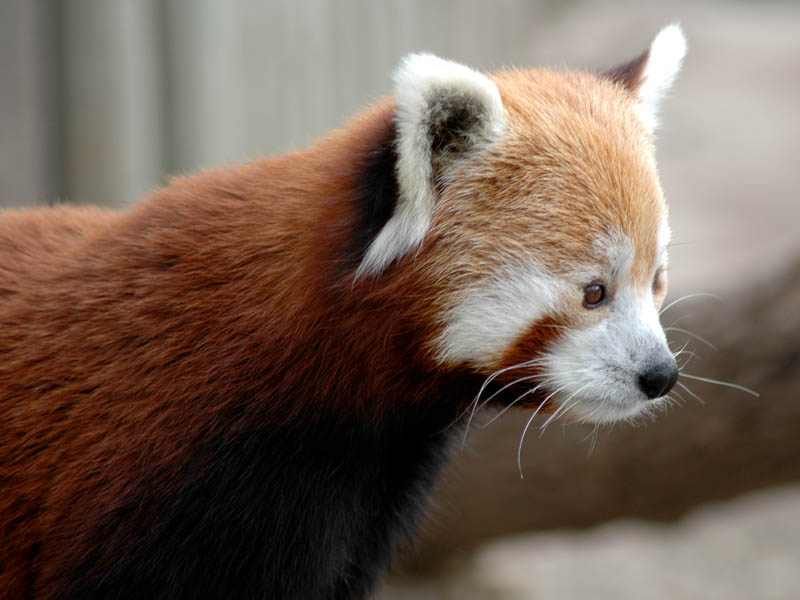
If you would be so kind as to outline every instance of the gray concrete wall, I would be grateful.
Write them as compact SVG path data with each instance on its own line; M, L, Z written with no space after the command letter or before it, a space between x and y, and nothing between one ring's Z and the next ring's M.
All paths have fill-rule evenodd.
M308 1L210 0L6 0L0 7L0 170L0 202L6 206L62 201L117 206L127 205L164 181L165 175L302 147L390 89L390 73L401 56L412 50L429 49L482 67L529 60L524 51L528 37L542 22L538 15L547 8L519 0L494 3L410 0L380 3L367 0Z
M58 162L56 145L59 139L53 98L57 71L53 66L53 46L52 31L53 17L42 3L36 0L10 0L0 3L0 207L35 204L48 201L57 194Z
M723 288L735 282L735 273L770 269L800 249L797 154L800 126L796 108L800 99L800 20L797 3L728 1L724 0L626 3L619 0L590 1L367 0L62 0L4 0L0 12L0 206L12 206L64 201L124 207L164 181L166 175L303 147L391 88L391 70L406 52L426 49L486 70L505 65L604 66L636 55L665 22L682 21L691 45L685 69L664 109L664 127L659 136L659 156L664 186L671 201L676 237L673 276L677 289Z

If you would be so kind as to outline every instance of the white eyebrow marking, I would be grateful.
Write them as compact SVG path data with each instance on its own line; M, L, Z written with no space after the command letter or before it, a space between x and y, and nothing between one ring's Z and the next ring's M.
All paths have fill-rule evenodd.
M617 281L631 271L635 258L635 248L630 238L619 230L614 230L600 234L594 241L594 246L597 257L604 262L606 266L602 272L586 273L582 275L586 279L593 279L599 276L607 277L611 281Z

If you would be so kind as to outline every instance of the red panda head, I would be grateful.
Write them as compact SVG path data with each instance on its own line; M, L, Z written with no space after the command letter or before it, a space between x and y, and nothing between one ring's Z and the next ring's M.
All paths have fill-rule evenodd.
M677 368L657 316L666 292L667 245L670 237L666 206L657 176L652 139L659 101L676 76L685 52L685 40L678 25L664 28L641 57L609 72L507 71L488 76L430 55L409 55L395 73L396 173L399 196L392 215L369 246L357 272L357 279L388 275L389 265L410 265L434 301L428 352L440 368L464 366L487 375L498 374L498 381L519 381L523 393L540 403L544 399L579 418L599 422L631 417L656 404L650 400L664 397L677 379Z

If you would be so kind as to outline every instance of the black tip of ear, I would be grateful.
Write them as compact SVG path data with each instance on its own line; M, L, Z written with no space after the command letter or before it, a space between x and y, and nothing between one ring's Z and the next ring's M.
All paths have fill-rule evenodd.
M441 100L435 111L436 118L431 120L429 131L435 151L443 149L454 139L465 137L469 131L473 130L480 120L483 109L478 103L472 102L468 99L451 98Z
M601 75L621 85L631 92L637 92L643 81L644 71L647 64L650 52L649 48L639 56L632 60L601 72Z
M440 167L455 157L467 151L474 145L475 133L480 127L482 121L486 116L486 107L472 98L456 95L442 97L432 108L428 127L428 131L435 175Z

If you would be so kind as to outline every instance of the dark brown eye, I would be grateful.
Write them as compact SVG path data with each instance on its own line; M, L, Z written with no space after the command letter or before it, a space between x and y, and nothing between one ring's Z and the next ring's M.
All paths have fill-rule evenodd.
M606 291L604 286L600 284L590 284L584 288L584 306L587 308L595 308L603 303L606 298Z

